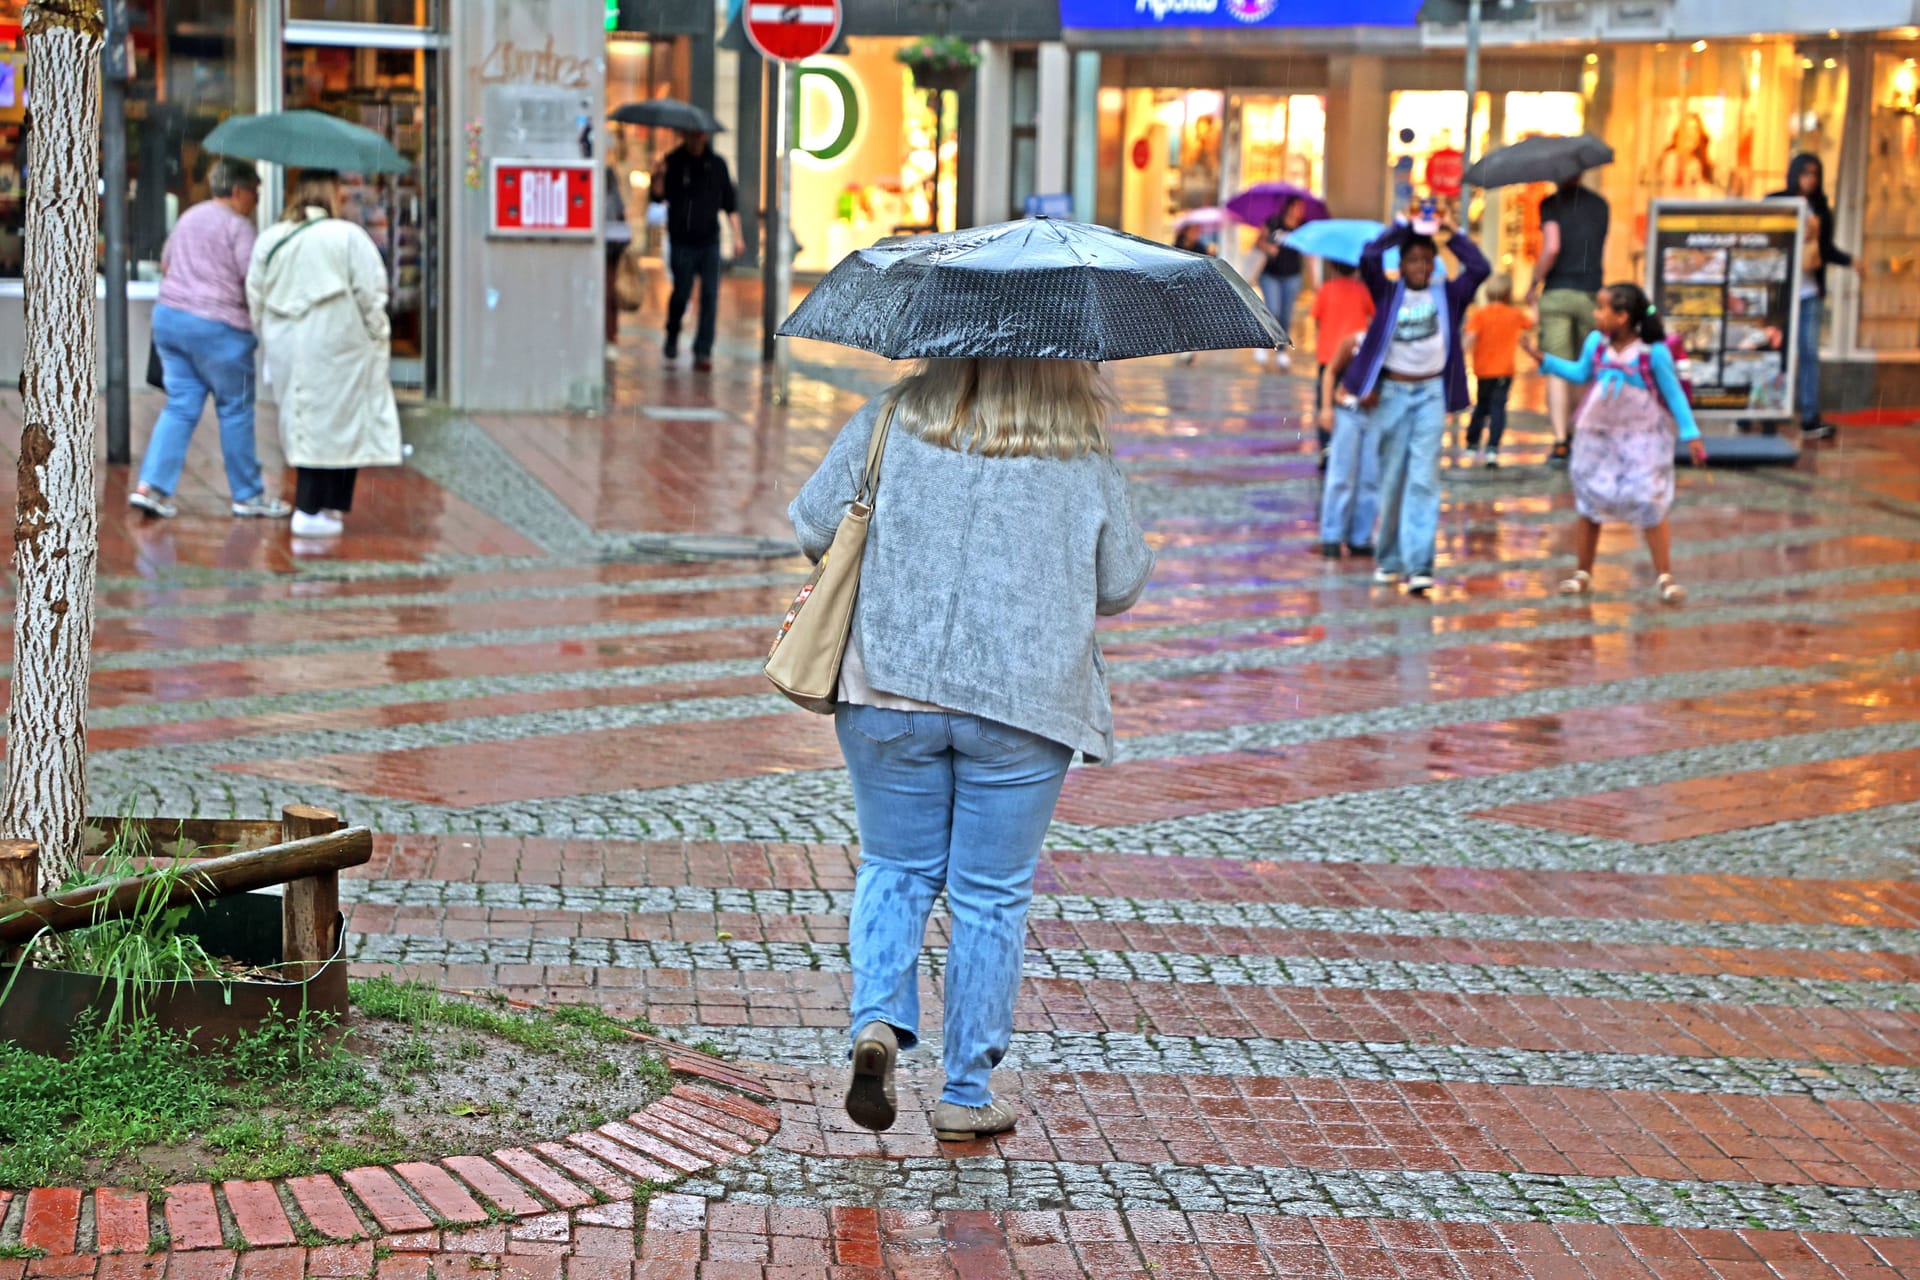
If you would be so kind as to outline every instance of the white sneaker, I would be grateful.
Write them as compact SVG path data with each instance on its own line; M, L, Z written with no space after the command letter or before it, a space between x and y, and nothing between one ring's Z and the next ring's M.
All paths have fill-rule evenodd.
M1400 580L1401 575L1396 571L1384 568L1375 568L1372 577L1374 584L1387 585L1397 584Z
M128 494L129 506L161 519L171 519L178 515L177 507L169 499L168 495L161 494L144 486L139 486Z
M1263 348L1254 348L1254 356L1257 364L1264 366L1268 363L1269 352Z
M606 343L604 350L604 355L606 360L611 361L617 360L620 354L620 350L617 344L613 343Z
M1435 587L1435 580L1431 575L1423 574L1415 574L1407 580L1407 591L1413 595L1425 595Z
M344 530L344 523L340 518L323 513L310 513L295 511L292 516L290 529L292 536L302 538L327 538L340 536Z
M277 497L263 493L244 502L232 502L230 509L233 517L240 518L284 519L292 513L292 506Z

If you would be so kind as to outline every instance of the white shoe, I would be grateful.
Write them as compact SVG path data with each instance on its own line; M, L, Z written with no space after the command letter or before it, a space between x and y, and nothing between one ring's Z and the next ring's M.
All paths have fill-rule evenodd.
M292 536L300 538L328 538L341 536L344 530L344 523L340 518L323 512L310 514L305 512L295 511L292 517L290 528Z
M230 508L232 516L236 518L251 518L278 519L287 518L292 512L291 506L277 497L264 493L244 502L232 502Z
M1435 579L1430 574L1414 574L1407 581L1407 589L1410 595L1422 596L1431 591L1435 585Z
M620 352L618 345L614 343L606 343L604 350L604 355L606 360L611 361L618 359Z
M1384 585L1397 584L1402 576L1396 571L1384 568L1376 568L1373 573L1372 580L1375 584Z
M1255 348L1254 355L1257 364L1265 366L1268 362L1269 352L1263 348Z
M1278 351L1275 356L1276 363L1279 369L1284 370L1291 370L1291 357L1289 353L1284 351Z

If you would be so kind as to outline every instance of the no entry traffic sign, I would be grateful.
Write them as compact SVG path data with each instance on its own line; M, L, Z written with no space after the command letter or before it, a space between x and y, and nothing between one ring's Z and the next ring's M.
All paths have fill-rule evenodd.
M838 35L842 19L840 0L801 0L797 3L778 3L765 0L747 0L743 13L743 26L749 40L765 58L782 62L797 62L824 52Z

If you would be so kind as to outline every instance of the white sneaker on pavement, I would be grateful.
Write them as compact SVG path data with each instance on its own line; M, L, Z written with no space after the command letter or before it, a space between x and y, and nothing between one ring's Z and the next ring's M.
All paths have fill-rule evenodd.
M292 514L292 506L273 495L263 493L243 502L233 502L230 507L231 513L235 518L283 519Z
M344 523L339 517L323 513L310 513L295 511L292 516L290 529L292 536L300 538L327 538L340 536L344 530Z
M177 508L167 495L162 494L141 485L129 493L128 501L130 506L158 518L165 519L174 518L178 513Z

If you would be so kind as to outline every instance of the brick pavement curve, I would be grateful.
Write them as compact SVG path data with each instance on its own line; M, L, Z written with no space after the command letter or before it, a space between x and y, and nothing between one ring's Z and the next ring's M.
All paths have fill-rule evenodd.
M846 784L828 727L770 695L755 673L770 625L799 574L782 511L843 418L890 375L883 362L814 346L799 351L790 403L770 408L751 360L756 298L731 296L717 372L660 369L652 330L629 323L612 407L599 417L446 417L412 423L414 466L368 475L349 536L335 548L290 545L282 529L224 519L214 433L195 442L178 522L128 519L124 473L107 475L92 734L98 808L252 817L294 800L330 804L380 831L376 860L346 887L354 967L538 1000L590 1000L735 1052L778 1111L777 1133L770 1113L684 1106L650 1135L628 1125L531 1148L328 1179L181 1189L169 1199L55 1188L0 1192L0 1276L570 1276L718 1280L881 1277L1920 1277L1920 642L1920 431L1859 430L1783 472L1683 474L1674 530L1691 604L1663 610L1631 541L1609 533L1591 601L1557 598L1571 501L1527 412L1500 472L1448 467L1438 595L1424 604L1370 587L1365 564L1314 555L1315 472L1302 444L1307 385L1230 355L1119 366L1116 442L1162 562L1143 605L1106 626L1122 750L1113 768L1074 770L1041 867L1015 1042L998 1084L1024 1114L1015 1134L965 1148L934 1142L923 1109L938 1090L937 1034L904 1064L901 1126L875 1137L838 1115L847 914L857 850ZM945 914L937 911L922 984L931 1031L939 1019ZM665 1159L687 1178L639 1202L607 1198Z

